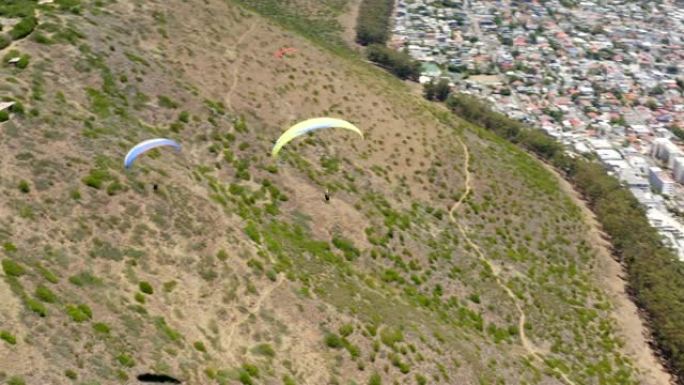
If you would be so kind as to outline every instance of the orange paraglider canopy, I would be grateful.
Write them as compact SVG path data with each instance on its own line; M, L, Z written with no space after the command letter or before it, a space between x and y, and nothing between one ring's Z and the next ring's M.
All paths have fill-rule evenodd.
M292 47L283 47L275 52L274 55L276 57L280 59L282 59L285 55L290 54L297 52L298 51L294 48Z

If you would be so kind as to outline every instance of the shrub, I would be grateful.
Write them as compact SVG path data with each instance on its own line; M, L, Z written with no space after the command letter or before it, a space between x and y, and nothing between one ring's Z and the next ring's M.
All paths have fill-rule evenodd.
M110 327L105 323L100 322L98 323L93 324L93 328L96 332L104 334L109 334L110 330Z
M246 363L242 365L242 369L248 373L251 377L259 378L259 369L255 365L247 363Z
M170 98L168 96L162 95L158 95L158 102L160 106L165 108L174 109L178 108L178 103L174 101Z
M251 350L253 354L261 355L272 358L274 357L276 353L271 345L266 343L262 343L257 345Z
M124 353L117 355L116 359L118 363L125 367L131 368L131 367L135 366L135 362L133 358L129 355L125 353Z
M380 375L376 372L377 373L373 373L369 379L368 385L382 385L382 379Z
M68 369L64 371L64 373L66 377L72 380L76 380L78 376L76 372L74 370Z
M21 180L18 185L19 190L23 193L29 193L30 191L30 187L29 183L25 180Z
M22 54L19 60L16 64L16 67L21 69L25 69L27 67L29 63L30 57L28 54L24 54L23 56Z
M35 28L37 24L37 19L33 16L28 16L23 18L20 22L15 25L9 33L13 40L21 39L29 35Z
M144 293L149 295L153 294L153 289L150 283L145 281L141 281L139 284L139 287L140 291Z
M0 34L0 50L5 48L11 44L11 39L5 34Z
M180 122L187 123L190 121L190 114L186 111L182 111L179 115L178 119Z
M88 285L97 286L102 284L102 280L91 273L86 271L80 273L69 278L69 282L75 285L80 287Z
M15 101L15 103L9 108L11 112L16 114L19 115L24 115L25 111L24 104L19 101Z
M97 189L101 188L104 182L112 178L106 170L96 169L92 169L88 175L82 179L83 183L90 187Z
M331 348L337 349L343 347L343 343L342 340L337 334L333 333L327 333L325 336L324 340L326 345Z
M134 298L136 301L142 304L146 303L145 302L145 297L143 293L137 292L136 294L135 292Z
M247 225L244 230L245 232L251 240L257 243L260 243L261 239L261 237L255 223L250 221Z
M66 310L67 314L72 318L72 320L78 323L84 322L92 319L92 311L87 305L83 304L77 305L67 305Z
M338 331L342 337L347 337L353 333L354 329L353 325L349 324L345 324L341 326Z
M1 110L0 113L0 122L4 122L9 120L10 116L8 111L6 110Z
M296 385L296 383L293 378L287 375L284 375L282 381L283 379L283 385Z
M47 315L47 308L40 302L39 301L32 298L26 298L25 301L26 306L32 311L37 314L41 317L46 317Z
M7 343L11 345L15 345L16 344L16 340L15 336L10 333L10 332L5 330L1 330L0 333L0 339L4 340Z
M18 263L8 259L4 259L2 262L2 265L4 273L9 276L18 277L25 274L25 269L19 264Z
M51 303L57 302L57 298L55 294L48 288L42 285L39 285L36 289L36 294L35 292L36 297L44 302Z
M20 376L11 376L7 381L7 385L24 385L26 384L24 379Z
M206 348L202 341L195 341L193 345L195 349L202 352L206 352Z

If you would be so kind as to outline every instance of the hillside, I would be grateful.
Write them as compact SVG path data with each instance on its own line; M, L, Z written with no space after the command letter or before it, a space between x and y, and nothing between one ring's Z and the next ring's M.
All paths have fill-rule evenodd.
M132 383L142 373L166 374L190 384L505 384L663 384L625 340L624 323L615 310L616 302L583 212L542 165L523 152L409 93L407 86L361 60L344 47L343 28L336 23L348 10L346 0L243 1L197 0L133 1L61 1L33 8L34 2L24 1L23 13L35 12L38 28L2 50L2 93L20 104L0 126L2 279L0 285L0 378L11 384L87 384ZM276 162L270 158L270 147L281 131L293 123L314 116L338 116L357 124L365 133L365 141L341 130L327 130L289 144ZM143 156L129 172L122 168L123 155L136 142L158 136L172 137L184 145L180 153L162 150ZM3 9L3 25L24 16ZM286 46L297 52L278 59L273 53ZM22 66L7 63L10 58L24 54ZM333 193L331 203L322 198L326 187Z

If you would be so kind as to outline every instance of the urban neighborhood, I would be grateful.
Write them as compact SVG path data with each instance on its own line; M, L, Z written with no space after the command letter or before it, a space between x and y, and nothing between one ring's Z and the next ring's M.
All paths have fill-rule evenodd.
M568 154L596 159L628 188L642 205L650 222L684 261L684 152L681 145L684 134L684 83L680 77L684 52L684 12L673 3L637 3L625 1L554 0L544 2L487 1L399 0L395 6L391 43L394 48L404 50L422 64L420 83L446 79L454 91L472 95L491 102L494 109L512 118L543 130L566 146Z

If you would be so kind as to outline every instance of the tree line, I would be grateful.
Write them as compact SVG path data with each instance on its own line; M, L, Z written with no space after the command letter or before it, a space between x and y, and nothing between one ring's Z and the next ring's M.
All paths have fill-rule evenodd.
M580 157L572 158L566 154L562 145L542 131L525 127L520 123L492 110L476 98L461 94L455 94L446 99L448 107L457 114L536 154L563 172L568 180L582 193L602 225L604 230L611 238L615 254L626 268L628 275L628 289L638 306L645 311L656 343L663 356L667 359L670 370L677 377L680 384L684 384L684 263L679 261L674 251L665 245L660 235L649 223L641 206L628 189L622 186L617 179L607 174L601 165Z
M384 45L387 41L389 37L389 32L390 18L395 0L363 0L360 6L356 26L356 42L362 45L379 44Z

